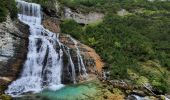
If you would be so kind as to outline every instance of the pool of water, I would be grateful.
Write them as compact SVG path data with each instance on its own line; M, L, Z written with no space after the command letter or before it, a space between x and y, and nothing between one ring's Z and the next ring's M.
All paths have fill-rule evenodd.
M64 100L62 99L67 100L74 100L87 99L92 98L100 92L98 87L97 84L96 84L92 82L93 83L89 83L77 85L67 86L57 91L45 91L40 94L40 95L45 97L49 99L50 100L62 100L60 99Z
M37 94L24 96L16 99L19 100L95 100L96 97L98 97L102 96L101 87L99 82L95 81L90 81L92 82L88 82L76 85L69 85L64 87L59 90L55 91L45 90L42 92Z

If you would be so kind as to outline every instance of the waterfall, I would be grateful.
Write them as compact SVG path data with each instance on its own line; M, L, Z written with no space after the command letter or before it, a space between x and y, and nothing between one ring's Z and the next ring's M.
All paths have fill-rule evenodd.
M7 90L4 92L12 96L18 96L28 92L39 92L46 88L48 89L55 90L59 89L64 86L61 82L61 76L63 75L62 71L63 65L63 56L65 52L68 56L68 60L71 68L71 75L73 83L76 83L76 74L82 75L85 80L87 77L86 69L83 60L82 56L81 56L77 41L74 39L70 37L76 49L77 56L77 60L79 72L77 73L75 68L78 68L74 65L70 52L70 48L66 46L63 45L59 40L59 33L57 34L50 31L44 28L41 24L42 17L41 14L41 7L39 4L33 3L29 3L21 0L17 0L17 6L20 10L19 9L18 19L22 22L26 24L30 27L29 30L30 30L29 41L28 49L27 58L23 66L23 70L20 77L9 85Z
M69 56L69 61L71 66L72 74L72 78L74 85L76 82L76 78L75 67L70 53L70 49L68 48L67 47L68 58Z
M63 86L61 83L61 78L62 72L61 74L62 64L63 52L61 48L61 44L59 41L58 37L55 33L51 32L43 27L41 24L41 8L39 4L32 3L28 3L24 1L17 1L18 7L20 11L18 15L18 19L29 26L30 28L29 42L27 58L23 67L23 71L20 78L10 84L8 88L5 92L8 94L13 95L19 95L28 92L38 92L45 88L55 89L56 88L57 89ZM57 51L55 46L58 46L60 49Z
M83 77L83 78L87 78L88 77L85 66L83 60L83 59L80 53L80 50L79 50L77 41L71 37L70 38L74 44L77 52L78 65L80 74L82 73ZM81 71L82 71L82 72L81 73Z

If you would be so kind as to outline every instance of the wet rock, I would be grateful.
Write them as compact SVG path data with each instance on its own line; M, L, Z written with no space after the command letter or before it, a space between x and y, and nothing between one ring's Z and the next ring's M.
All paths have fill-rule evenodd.
M85 65L87 72L89 75L88 80L95 78L96 78L96 74L101 74L102 72L102 68L104 65L104 64L98 54L91 48L85 45L80 43L79 41L78 43L78 47L80 51L80 53L83 59L83 61ZM70 50L71 56L75 65L75 69L77 80L75 81L80 82L81 82L85 80L86 80L88 79L84 79L81 75L81 73L79 73L78 62L77 57L77 53L76 53L77 51L75 47L75 45L73 41L71 41L70 36L65 34L60 34L60 37L59 38L61 43L67 47L71 49ZM67 83L71 81L69 81L71 78L71 71L70 71L71 69L68 63L68 60L64 60L64 65L65 63L63 70L64 75L63 75L64 77L64 81L62 82ZM65 59L68 59L68 57L65 57Z
M45 14L43 21L43 23L44 27L53 32L57 34L59 34L59 39L60 41L63 45L64 57L63 61L64 63L62 71L63 71L62 79L62 83L66 84L71 83L73 83L72 75L72 71L71 66L69 60L67 49L68 47L70 52L71 58L73 61L75 67L76 79L77 82L81 82L85 80L90 80L94 78L96 78L96 74L100 74L102 73L102 69L104 65L104 64L101 59L99 55L91 48L83 44L81 44L78 40L78 44L77 45L80 51L80 53L83 59L83 64L84 62L88 75L89 73L89 77L87 79L83 78L82 74L79 71L77 55L77 50L74 43L71 38L71 36L64 34L58 33L60 32L59 23L60 23L58 19L56 18L50 17L46 15Z
M143 91L138 90L134 90L129 94L135 94L143 97L146 96L145 92Z
M127 96L129 97L125 100L136 100L138 99L134 96Z
M126 100L160 100L158 98L145 96L141 96L133 94L131 95L129 95Z
M169 99L170 99L170 95L167 95L166 93L165 97Z

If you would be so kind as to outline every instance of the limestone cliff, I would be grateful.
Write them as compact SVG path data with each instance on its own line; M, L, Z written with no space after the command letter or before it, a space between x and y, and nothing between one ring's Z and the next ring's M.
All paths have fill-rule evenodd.
M22 72L22 67L26 58L27 53L28 39L29 31L29 27L18 21L13 21L8 17L6 22L1 23L0 26L1 37L0 41L0 71L0 84L1 86L5 86L9 84L12 81L19 77L21 72ZM104 64L103 63L100 57L96 54L95 50L94 50L87 46L78 42L78 46L80 50L80 54L82 55L89 77L88 79L93 79L97 77L97 75L102 73L102 68ZM47 16L45 16L43 22L44 27L57 34L61 34L59 38L61 43L65 46L69 47L71 52L71 55L74 63L76 63L77 62L76 49L73 42L70 38L71 36L64 34L60 33L59 20L55 18ZM71 77L69 74L68 57L66 53L65 51L65 53L64 62L62 83L69 84L67 83L72 83ZM78 72L75 73L77 73L76 78L77 76L76 81L79 82L85 81L84 80ZM79 65L74 64L77 66Z
M7 17L7 21L2 23L0 23L0 86L4 86L6 85L13 80L19 75L19 73L22 69L23 61L24 63L27 52L27 48L28 36L29 32L28 30L28 26L27 26L22 23L18 21L13 21L9 18L11 17ZM2 92L1 90L0 92Z

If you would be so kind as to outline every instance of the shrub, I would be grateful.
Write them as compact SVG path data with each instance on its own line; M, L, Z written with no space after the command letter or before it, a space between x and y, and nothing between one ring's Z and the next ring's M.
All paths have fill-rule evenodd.
M84 26L84 27L78 24L74 21L68 20L64 21L61 26L61 31L65 33L65 32L72 35L79 40L88 45L94 48L108 66L110 70L112 79L128 79L132 81L134 83L139 83L140 79L138 80L132 80L129 76L128 69L132 69L136 74L137 72L139 76L143 80L144 78L151 82L154 87L159 89L163 92L167 92L169 85L170 84L166 81L167 77L162 77L163 73L159 72L161 74L157 75L159 80L154 81L155 79L154 74L150 73L143 69L139 62L145 62L149 60L153 60L157 59L161 62L162 66L167 65L165 66L169 66L168 60L169 62L169 56L168 52L160 53L163 52L156 49L156 48L160 46L163 47L167 47L163 45L169 45L170 42L166 44L159 43L160 41L165 40L169 41L167 37L168 35L168 29L164 29L170 24L159 19L159 21L155 20L148 19L139 15L133 15L121 17L117 15L113 14L108 14L101 23L94 25L88 25ZM165 35L163 36L160 34L164 33ZM164 24L160 25L160 22ZM164 38L165 39L160 39L160 38ZM164 27L161 26L164 25ZM156 29L157 31L154 30ZM157 40L159 41L154 41Z
M2 22L6 20L6 17L9 11L10 14L10 17L14 19L15 18L17 17L17 9L16 5L15 0L0 0L1 4L0 2L0 22Z

